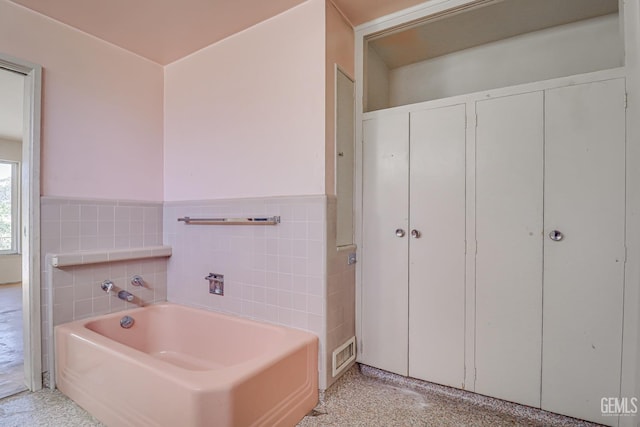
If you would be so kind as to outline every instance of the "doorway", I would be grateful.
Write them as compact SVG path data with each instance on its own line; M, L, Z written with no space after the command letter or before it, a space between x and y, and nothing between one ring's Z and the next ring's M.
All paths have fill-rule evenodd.
M0 105L0 378L0 398L27 389L33 391L42 389L42 365L40 277L40 110L41 84L41 67L0 53L0 83L4 99L9 101L8 105Z
M22 305L22 262L20 234L20 175L22 155L24 90L24 74L2 69L0 73L0 91L3 95L0 99L0 398L15 394L26 389L24 378L24 367Z

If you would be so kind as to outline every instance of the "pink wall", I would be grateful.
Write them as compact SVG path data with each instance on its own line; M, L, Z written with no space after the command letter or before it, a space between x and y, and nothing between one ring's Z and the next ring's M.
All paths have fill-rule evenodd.
M325 133L326 141L326 172L325 176L326 194L336 195L335 184L335 69L336 63L352 80L355 75L354 65L355 37L353 28L331 2L327 1L326 6L326 99L325 107L326 111L326 129Z
M165 133L164 154L165 190L164 197L166 201L295 195L325 194L325 111L324 107L325 57L325 0L308 0L302 4L165 67Z
M42 195L154 201L162 201L163 169L163 70L161 66L94 37L4 0L0 0L0 52L14 56L43 66L42 142Z

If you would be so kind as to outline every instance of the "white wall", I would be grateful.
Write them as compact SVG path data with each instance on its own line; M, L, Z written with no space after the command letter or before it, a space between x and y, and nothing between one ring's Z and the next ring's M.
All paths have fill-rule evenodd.
M161 66L132 53L6 0L0 0L0 52L43 66L41 143L42 151L41 173L43 195L153 201L162 201L163 71Z
M366 89L365 111L372 111L389 107L390 71L385 63L370 44L367 49L366 64L366 78L365 85Z
M390 107L496 88L622 66L624 59L617 14L597 18L526 34L394 69L390 71Z
M21 255L17 254L13 254L9 255L0 255L0 284L21 282ZM0 160L21 161L22 155L22 143L19 141L0 139Z
M325 194L325 91L325 4L323 0L311 0L165 67L165 88L164 199L168 201L290 195Z

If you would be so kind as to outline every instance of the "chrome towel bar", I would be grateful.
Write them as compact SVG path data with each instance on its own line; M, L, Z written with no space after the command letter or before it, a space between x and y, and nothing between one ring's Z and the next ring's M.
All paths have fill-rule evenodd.
M280 223L280 216L262 217L252 217L244 218L246 217L223 218L193 218L186 216L178 219L178 221L184 222L186 224L218 225L275 225Z

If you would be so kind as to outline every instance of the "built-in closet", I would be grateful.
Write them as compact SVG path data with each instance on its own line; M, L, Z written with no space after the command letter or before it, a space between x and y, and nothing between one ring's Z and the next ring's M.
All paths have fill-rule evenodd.
M625 203L625 79L612 79L502 97L476 103L476 254L475 391L481 393L581 418L598 419L601 413L600 400L603 396L618 396L620 388L625 241L624 223Z
M363 181L364 185L363 202L365 231L362 246L366 258L362 281L373 285L363 290L363 314L366 319L362 331L362 341L367 358L366 363L397 373L462 388L464 380L465 214L465 105L461 104L397 114L390 114L364 121Z
M360 157L361 186L358 361L380 369L609 425L618 425L618 416L603 416L600 399L621 397L626 246L626 132L627 96L623 41L617 0L535 0L478 1L396 28L369 36L363 45L363 106Z

